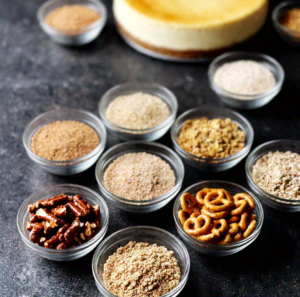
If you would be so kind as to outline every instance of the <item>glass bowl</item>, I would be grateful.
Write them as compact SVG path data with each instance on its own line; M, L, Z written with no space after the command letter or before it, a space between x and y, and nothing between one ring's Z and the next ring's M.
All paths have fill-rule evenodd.
M283 15L285 12L291 9L296 8L300 9L300 5L299 1L284 1L277 5L273 11L272 16L272 18L273 24L280 37L287 43L294 46L299 46L300 44L300 32L299 32L292 30L285 26L280 23L279 20Z
M186 189L179 194L175 202L173 209L173 214L177 230L179 234L187 244L188 244L193 248L201 253L213 256L226 256L234 254L244 249L257 239L260 233L263 223L264 218L264 214L262 206L258 198L245 188L237 184L229 182L223 181L202 181L191 186ZM256 206L254 213L257 215L257 227L249 237L238 242L233 243L224 245L220 245L212 244L200 241L194 238L189 235L184 231L178 216L178 212L181 208L180 201L180 196L184 193L188 192L194 195L204 188L222 188L226 190L231 194L241 193L242 192L250 195L254 199Z
M133 142L128 142L117 145L108 150L99 160L96 167L96 177L101 194L106 198L114 203L114 205L125 211L136 213L147 213L155 211L161 208L171 201L178 193L182 185L184 174L184 166L181 160L177 154L166 146L156 143L150 143L138 141L131 141ZM135 201L119 197L113 194L106 189L103 179L104 178L104 174L109 165L116 159L122 155L130 153L135 153L137 152L146 152L158 156L167 162L174 172L176 179L175 187L167 193L154 199L142 201Z
M175 96L171 91L164 87L158 84L150 83L124 83L126 84L117 85L110 89L104 94L99 103L99 110L100 116L105 125L108 129L110 131L122 140L128 141L133 140L152 141L156 140L164 135L170 128L175 121L176 115L178 109L178 105L177 100ZM106 111L109 104L119 96L131 94L137 92L141 92L153 95L158 97L164 101L168 106L170 110L170 117L160 124L151 128L145 129L129 129L118 126L113 123L106 118Z
M72 46L78 46L86 44L96 39L102 30L106 23L107 17L107 13L106 8L103 3L99 0L51 0L44 3L39 9L37 15L38 22L45 33L56 42L63 45ZM53 10L65 5L73 5L76 4L84 5L94 10L100 14L101 18L97 21L93 23L89 26L83 28L79 30L59 30L48 25L45 21L45 17Z
M252 169L257 160L263 156L270 152L281 151L291 151L300 154L300 142L291 140L275 140L273 141L267 142L259 146L252 151L247 158L245 167L246 169L246 175L247 181L249 185L252 190L260 199L263 203L275 209L283 211L291 212L295 212L300 211L300 200L291 200L278 197L271 194L265 191L258 186L254 181L252 177Z
M54 174L61 175L70 175L79 173L91 167L97 160L104 149L106 144L106 130L100 119L91 113L83 110L67 109L59 109L47 112L40 115L30 122L23 134L23 144L29 157L33 161L45 170ZM31 144L31 140L34 134L43 126L56 121L62 121L65 120L72 120L82 122L92 127L97 134L100 140L100 144L90 153L80 158L66 161L51 161L38 156L32 151Z
M102 295L106 297L117 297L108 291L104 285L103 276L104 265L111 254L112 255L119 247L126 246L130 241L143 242L164 246L169 250L173 251L174 255L178 262L181 272L181 278L180 282L176 288L161 297L175 297L182 291L186 284L190 269L190 260L188 252L183 243L176 237L170 233L162 229L148 226L137 226L123 229L113 234L100 244L94 254L92 262L92 267L93 273L97 287Z
M281 90L285 75L282 67L276 60L269 56L262 54L258 53L246 52L230 52L222 55L213 60L209 67L208 74L210 85L213 90L224 103L234 108L243 109L253 109L261 107L265 105L271 101ZM224 89L215 82L214 77L216 70L221 66L226 63L227 63L239 60L251 60L260 63L271 71L275 77L276 81L276 85L271 89L265 92L259 94L251 95L243 95L230 92Z
M71 261L82 257L94 249L104 237L108 228L109 214L107 204L101 196L88 188L77 185L67 184L63 184L59 185L55 185L49 186L33 194L22 203L17 215L17 227L23 241L30 249L41 257L56 261ZM29 214L27 210L28 205L38 201L38 200L45 199L61 194L72 195L79 194L92 205L99 205L101 214L101 228L98 234L90 240L83 244L77 247L60 250L46 248L33 243L29 239L29 232L26 228L26 224L29 220Z
M238 113L227 109L216 108L212 107L203 107L189 110L179 116L173 125L171 131L171 135L172 141L176 151L181 157L185 162L199 170L206 171L212 171L217 172L226 170L233 167L241 161L249 152L251 148L253 142L254 134L253 129L251 125L248 120ZM210 159L198 157L189 153L182 148L180 146L177 142L177 138L184 123L188 120L196 118L201 118L206 117L210 119L219 118L224 119L229 118L238 125L240 129L244 131L246 135L246 140L245 146L242 150L235 154L231 156L224 158L214 159Z

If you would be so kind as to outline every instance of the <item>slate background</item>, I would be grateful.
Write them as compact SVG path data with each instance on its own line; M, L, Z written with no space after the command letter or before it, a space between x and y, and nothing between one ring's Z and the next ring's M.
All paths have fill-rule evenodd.
M32 193L48 185L68 182L83 185L98 191L94 174L95 166L78 176L64 177L54 176L42 170L26 156L21 139L23 131L28 122L43 112L61 107L79 108L96 113L99 99L107 89L117 84L129 81L146 82L157 82L171 89L177 96L179 103L179 114L190 108L206 105L223 106L208 86L207 71L208 64L180 64L163 62L141 55L125 45L116 32L111 15L111 1L104 1L109 9L109 21L102 35L93 43L82 48L67 48L56 45L41 31L36 20L36 11L43 1L39 0L0 0L0 207L0 296L50 296L100 296L94 282L91 270L92 253L77 261L66 263L57 263L35 256L21 241L16 225L16 217L19 206ZM299 296L300 252L299 248L300 220L299 214L279 212L264 206L265 220L261 234L255 243L237 255L223 258L216 258L203 255L188 247L192 264L188 284L180 297L215 296ZM252 124L255 131L254 147L269 140L283 138L299 140L300 114L299 95L300 61L299 49L288 48L278 37L270 21L245 49L266 53L276 58L283 66L286 72L286 80L282 91L273 102L256 111L241 112ZM172 203L156 213L145 215L136 215L123 212L109 203L110 221L107 235L128 226L141 225L151 225L164 228L176 234L172 214ZM216 179L232 181L246 186L243 161L233 169L223 173L208 174L199 172L187 165L183 188L201 180ZM119 141L110 135L108 140L107 149ZM172 146L168 134L158 142ZM272 1L272 7L279 1Z

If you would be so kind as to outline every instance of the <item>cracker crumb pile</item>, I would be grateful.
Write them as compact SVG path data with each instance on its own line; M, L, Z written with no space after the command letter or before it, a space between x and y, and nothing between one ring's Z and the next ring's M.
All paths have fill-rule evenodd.
M114 254L109 257L104 266L103 280L107 290L119 297L139 297L137 296L157 297L162 296L169 292L179 284L181 272L175 257L173 251L168 251L166 247L162 246L157 246L157 244L152 244L140 242L139 243L130 241L125 247L120 247Z
M88 125L82 122L74 121L56 121L40 128L33 136L31 142L31 147L34 153L39 156L48 160L59 161L66 161L76 159L85 156L94 150L100 143L97 133Z
M156 96L149 94L140 92L136 92L128 95L120 96L113 100L109 105L107 109L106 114L107 119L116 125L123 128L130 129L135 129L139 130L152 128L160 124L166 120L170 115L170 110L167 104L160 98Z
M156 198L172 190L175 185L175 175L169 164L158 156L143 152L139 153L131 153L123 155L115 160L109 165L104 174L104 184L107 190L120 197L137 201L148 200Z
M278 151L274 152L270 152L257 160L253 167L252 172L252 176L255 183L261 188L265 191L271 194L280 198L288 199L293 200L300 199L300 155L296 153L289 151L283 152Z

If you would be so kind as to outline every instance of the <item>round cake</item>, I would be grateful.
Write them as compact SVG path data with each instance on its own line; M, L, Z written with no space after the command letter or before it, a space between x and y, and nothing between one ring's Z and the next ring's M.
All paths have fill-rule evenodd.
M267 16L268 6L268 0L114 0L113 9L116 23L121 34L128 43L146 51L155 54L178 59L200 59L213 56L226 50L246 40L258 32L263 25Z

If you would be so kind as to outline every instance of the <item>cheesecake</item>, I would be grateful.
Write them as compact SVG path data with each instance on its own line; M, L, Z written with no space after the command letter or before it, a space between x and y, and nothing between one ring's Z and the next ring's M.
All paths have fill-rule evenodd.
M170 57L188 59L206 58L228 50L236 45L245 41L257 33L263 25L267 16L268 6L268 0L114 0L113 5L113 12L118 29L121 34L130 44L134 44L151 52Z

